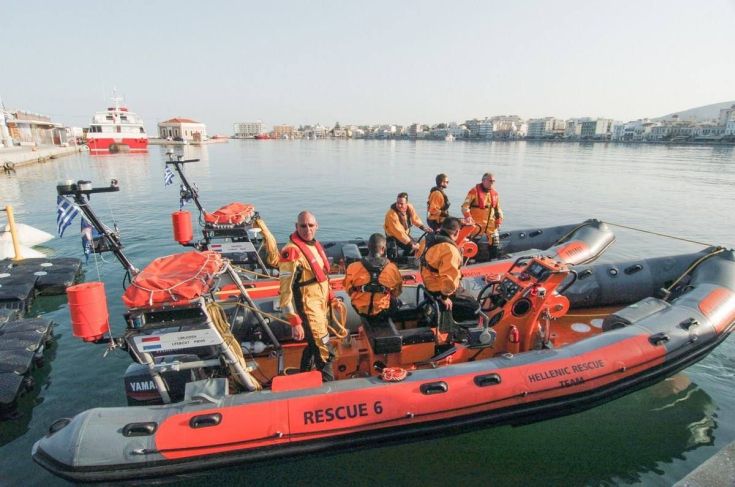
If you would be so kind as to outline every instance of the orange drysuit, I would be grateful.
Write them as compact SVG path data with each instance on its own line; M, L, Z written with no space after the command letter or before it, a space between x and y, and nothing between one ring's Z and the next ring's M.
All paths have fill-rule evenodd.
M462 210L465 217L471 216L475 222L481 227L480 233L486 234L489 241L493 242L493 236L503 220L503 213L500 205L498 192L493 189L487 190L480 183L469 191L462 206Z
M317 369L322 371L325 380L330 380L332 353L329 346L328 322L330 289L328 278L329 265L319 242L305 242L294 233L281 251L279 264L280 298L280 307L288 319L298 315L303 322L304 330L308 345L302 357L302 370L309 370L312 358Z
M423 227L424 223L417 214L413 206L407 202L407 209L406 213L402 213L395 209L395 204L393 204L386 214L384 222L384 229L387 237L392 237L402 244L409 245L413 242L410 232L411 226Z
M429 197L427 203L427 219L431 227L437 229L443 221L448 215L448 209L450 204L446 195L442 189L434 186L430 191Z
M400 296L402 288L402 278L397 266L386 259L379 261L375 259L363 259L363 261L353 262L348 266L343 283L344 288L350 296L352 305L359 314L366 316L374 316L389 309L391 305L391 299Z
M461 275L460 268L462 264L462 256L460 251L455 242L447 236L439 233L435 238L436 242L426 251L421 260L421 275L425 286L428 291L432 293L439 293L444 297L448 297L454 295L460 286Z

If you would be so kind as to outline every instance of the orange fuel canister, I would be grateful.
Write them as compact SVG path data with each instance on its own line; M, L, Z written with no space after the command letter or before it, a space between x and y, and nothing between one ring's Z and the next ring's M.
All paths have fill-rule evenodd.
M107 307L104 283L100 282L88 282L68 287L67 292L73 335L85 341L95 341L102 337L109 329L109 315Z
M172 214L172 220L174 236L175 241L183 245L189 243L193 238L193 232L190 212L186 211L178 211L173 213Z

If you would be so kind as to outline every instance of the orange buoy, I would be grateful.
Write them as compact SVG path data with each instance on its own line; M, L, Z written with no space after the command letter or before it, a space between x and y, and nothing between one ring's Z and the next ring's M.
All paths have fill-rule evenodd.
M193 238L193 232L190 212L186 211L177 211L172 214L172 220L174 236L175 241L183 245L189 243Z
M73 335L87 342L99 340L109 329L109 318L104 287L104 282L88 282L68 287L67 292Z

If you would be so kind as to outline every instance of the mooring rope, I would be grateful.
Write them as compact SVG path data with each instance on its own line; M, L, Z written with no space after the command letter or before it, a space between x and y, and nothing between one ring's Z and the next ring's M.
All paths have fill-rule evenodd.
M673 239L705 246L715 246L712 244L698 241L668 234L661 233L652 231L629 226L615 223L608 221L603 222L609 225L627 229L631 230L663 237Z

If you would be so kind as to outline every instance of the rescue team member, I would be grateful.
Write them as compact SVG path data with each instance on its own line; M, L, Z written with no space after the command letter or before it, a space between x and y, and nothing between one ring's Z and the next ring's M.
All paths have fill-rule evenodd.
M281 249L279 267L280 295L280 306L292 328L292 335L295 340L307 339L307 346L302 354L301 371L307 371L314 367L321 371L324 382L334 380L332 365L334 353L329 340L328 321L331 292L328 277L329 263L321 244L315 239L318 227L317 221L314 215L307 211L303 211L297 216L296 230L290 237L288 243Z
M499 229L503 221L503 213L500 205L498 192L493 188L495 179L492 173L485 173L482 177L481 183L470 189L462 206L463 215L471 222L474 221L480 228L480 235L485 234L490 245L490 258L494 258L498 256L500 252L500 248Z
M436 186L431 188L427 204L427 221L429 226L434 230L438 230L446 217L448 217L448 209L450 205L448 198L444 191L447 187L449 183L447 175L442 173L437 175L435 179Z
M425 232L433 232L430 228L424 224L416 212L413 206L408 201L408 193L402 192L397 195L396 201L386 213L384 223L384 230L389 242L394 244L403 251L403 257L409 256L419 248L417 241L412 237L410 233L412 226L416 226L420 228Z
M394 305L402 290L402 278L397 266L385 257L386 249L386 239L382 234L376 233L370 236L368 243L368 256L359 261L351 263L347 268L343 284L351 299L351 303L359 315L369 319L384 317Z
M460 286L461 276L462 255L456 243L456 239L460 230L460 222L457 218L449 217L444 220L440 229L430 240L421 258L420 272L427 291L438 299L446 310L452 311L455 321L465 321L473 318L479 310L479 302Z

